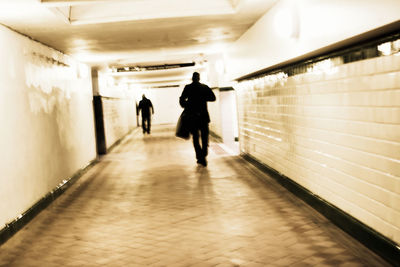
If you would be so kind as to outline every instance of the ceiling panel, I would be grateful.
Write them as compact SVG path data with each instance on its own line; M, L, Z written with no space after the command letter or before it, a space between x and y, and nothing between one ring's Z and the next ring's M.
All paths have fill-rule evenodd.
M93 5L80 5L72 6L70 12L70 20L72 24L99 23L123 21L129 21L155 19L181 17L187 17L222 14L234 14L234 8L228 0L204 0L200 1L196 0L180 0L158 1L145 1L135 1L109 2Z
M204 55L220 52L236 40L264 14L278 0L126 0L71 0L67 1L49 0L0 0L0 23L58 50L71 55L79 60L95 66L119 66L137 64L141 62L152 62L160 63L169 62L176 63L197 61Z

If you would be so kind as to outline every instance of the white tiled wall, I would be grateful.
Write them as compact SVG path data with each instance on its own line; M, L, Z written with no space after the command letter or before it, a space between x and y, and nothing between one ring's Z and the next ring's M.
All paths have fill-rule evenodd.
M125 98L102 98L104 123L106 144L107 148L111 147L114 143L122 138L132 129L136 126L136 107L133 99Z
M307 73L289 77L282 74L239 83L237 87L238 91L239 132L242 152L249 154L313 192L394 241L400 244L400 55L391 55L341 65L321 70L316 69Z

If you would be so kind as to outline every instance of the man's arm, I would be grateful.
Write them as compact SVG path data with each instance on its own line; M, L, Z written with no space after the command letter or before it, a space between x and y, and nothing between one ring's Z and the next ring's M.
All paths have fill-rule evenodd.
M207 89L208 94L206 96L206 101L212 102L216 100L216 97L213 91L207 86L208 90Z
M187 103L187 88L186 85L179 99L179 102L182 108L185 108Z

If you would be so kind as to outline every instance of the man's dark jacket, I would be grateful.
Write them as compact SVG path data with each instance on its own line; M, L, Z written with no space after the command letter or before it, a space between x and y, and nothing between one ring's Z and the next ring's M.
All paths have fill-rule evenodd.
M200 117L200 123L210 123L210 118L207 107L207 101L215 101L216 99L215 95L211 89L207 85L197 82L193 82L193 83L186 85L180 97L179 101L181 106L189 113L194 114L198 114Z

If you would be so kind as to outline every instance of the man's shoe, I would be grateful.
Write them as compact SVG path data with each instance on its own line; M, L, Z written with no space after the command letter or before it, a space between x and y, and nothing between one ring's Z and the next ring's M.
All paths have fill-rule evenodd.
M201 158L203 159L200 159L196 162L198 163L205 167L207 166L207 162L205 158Z

